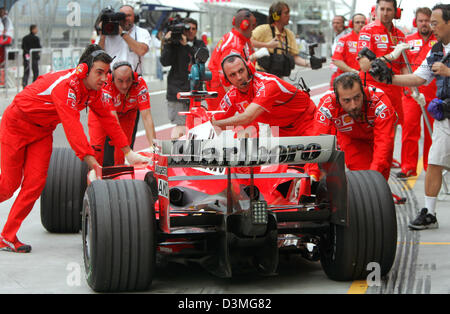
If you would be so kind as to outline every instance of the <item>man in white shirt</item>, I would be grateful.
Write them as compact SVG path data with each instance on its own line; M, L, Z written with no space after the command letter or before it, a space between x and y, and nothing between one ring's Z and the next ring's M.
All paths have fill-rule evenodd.
M450 10L450 4L438 4L433 8L431 18L431 24L432 30L439 42L434 45L421 65L413 74L399 75L394 75L392 79L393 84L401 86L419 86L424 84L428 84L435 79L437 86L437 98L433 99L428 106L428 110L435 119L432 137L432 145L429 152L428 167L425 178L425 206L420 212L416 219L409 224L410 228L418 230L433 228L438 228L435 210L436 204L436 199L441 187L442 181L442 171L446 169L450 170L450 120L448 116L450 109Z
M142 74L142 58L148 51L151 44L151 36L147 30L135 25L135 17L134 8L129 5L124 5L118 10L126 15L125 20L120 22L118 35L105 35L101 34L97 41L97 42L110 56L115 57L111 66L112 67L117 60L126 60L132 65L135 72Z

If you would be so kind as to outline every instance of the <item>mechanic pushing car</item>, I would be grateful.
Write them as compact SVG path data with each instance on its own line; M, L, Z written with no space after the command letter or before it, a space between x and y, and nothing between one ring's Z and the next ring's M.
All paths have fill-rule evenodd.
M335 78L333 86L334 90L321 98L314 120L314 135L337 133L338 144L345 153L345 164L351 170L378 170L388 181L394 148L394 129L397 122L397 115L389 99L382 91L372 87L364 87L358 73L347 72Z
M118 120L124 132L128 139L129 146L132 140L133 130L135 126L137 111L140 111L147 139L151 147L156 136L156 134L150 108L150 98L145 80L132 70L131 64L127 61L118 61L112 67L112 74L108 75L107 82L103 90L103 99L105 106L109 108L113 114ZM120 150L116 150L108 144L109 140L106 141L106 148L105 141L107 137L106 131L100 122L95 111L89 111L88 120L90 143L94 149L96 154L95 156L97 161L104 166L120 165L124 163L124 153ZM107 151L103 151L105 146Z
M11 209L6 223L0 237L0 250L23 253L31 252L31 246L20 242L16 235L23 221L27 216L44 188L46 182L47 172L52 152L52 134L59 122L63 125L68 141L78 157L86 162L91 169L100 167L94 156L95 152L89 144L80 121L79 111L88 107L97 114L103 126L112 139L116 146L121 148L130 164L145 163L147 159L132 151L128 145L127 139L115 118L108 109L103 106L101 89L106 80L112 58L97 45L89 45L82 54L77 68L48 73L38 78L33 84L29 85L15 97L13 101L7 108L2 118L0 130L1 150L0 203L12 197L14 192L20 187L22 187Z
M216 113L211 120L212 125L224 129L229 126L247 126L257 122L268 124L272 127L278 127L279 137L292 136L301 136L312 135L312 128L314 115L316 108L308 93L284 81L276 76L263 72L255 71L252 63L246 61L237 53L231 53L222 60L222 68L224 77L232 86L219 104L226 113Z

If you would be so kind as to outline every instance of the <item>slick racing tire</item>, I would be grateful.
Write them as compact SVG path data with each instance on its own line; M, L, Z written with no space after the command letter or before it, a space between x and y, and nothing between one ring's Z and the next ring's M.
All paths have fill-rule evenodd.
M141 291L150 288L155 271L156 257L156 227L154 209L154 204L149 187L144 181L130 180L99 180L93 182L87 189L84 200L82 219L82 232L84 260L87 282L94 291L105 292Z
M78 159L71 148L54 148L49 165L48 174L45 187L41 195L41 221L46 230L53 233L78 233L81 229L81 213L83 202L83 198L87 184L87 177L88 169L87 164Z
M378 171L350 171L346 172L348 192L348 226L331 224L330 232L325 235L321 242L321 264L327 276L331 279L339 281L346 281L362 279L366 279L373 266L379 268L381 277L386 275L391 268L395 258L397 243L397 228L395 207L390 189L385 179Z

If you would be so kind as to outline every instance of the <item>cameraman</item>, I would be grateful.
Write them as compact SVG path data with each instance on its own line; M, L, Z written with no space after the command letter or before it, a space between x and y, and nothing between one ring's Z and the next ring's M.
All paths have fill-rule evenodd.
M432 136L432 144L429 151L428 166L425 177L425 206L414 221L409 224L410 228L418 230L438 227L435 211L436 203L436 199L441 187L442 181L442 173L443 169L450 169L450 54L450 4L439 4L432 8L431 21L431 26L434 34L439 42L433 45L432 49L419 67L413 74L399 75L392 76L392 83L401 86L419 86L424 84L428 84L435 79L437 87L436 98L432 100L428 106L428 110L434 119L434 128ZM418 97L424 97L422 94Z
M179 24L184 24L184 29L180 35L178 32L168 31L164 38L160 61L163 66L171 66L167 80L167 92L166 96L167 100L169 120L177 126L173 128L171 137L174 139L180 137L185 131L185 117L178 115L178 112L189 111L189 100L177 100L177 93L190 91L190 83L188 78L190 65L194 64L194 56L197 50L202 47L206 47L203 41L196 38L197 30L197 21L191 18L186 18L171 28L177 28Z
M252 37L252 41L255 41L268 43L276 38L279 46L274 49L269 49L269 52L273 54L283 54L289 57L289 66L292 70L297 65L305 67L310 67L314 69L318 69L322 67L322 63L318 57L312 57L309 61L299 56L299 49L293 32L285 27L289 24L290 16L290 9L287 3L280 1L271 5L269 9L268 24L263 24L258 26L253 30ZM266 59L259 59L257 65L257 69L279 76L290 76L285 71L282 75L280 71L269 68L264 68L261 63Z
M127 60L132 66L134 71L142 75L142 65L141 58L148 52L151 42L151 36L147 30L135 25L136 16L133 7L129 5L124 5L120 7L119 12L125 14L125 19L119 22L119 31L117 35L105 35L100 32L100 36L97 40L97 42L110 56L115 57L111 66L118 60Z

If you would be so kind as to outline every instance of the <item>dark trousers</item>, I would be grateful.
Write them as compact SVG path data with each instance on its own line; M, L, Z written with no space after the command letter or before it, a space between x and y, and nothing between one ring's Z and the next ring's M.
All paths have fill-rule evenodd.
M112 166L114 166L114 153L115 147L110 145L109 144L110 140L109 136L108 136L105 141L104 148L104 154L103 167ZM133 149L135 140L136 132L137 132L138 124L140 116L140 111L138 110L137 112L134 129L133 131L131 144L129 148Z
M30 70L30 62L24 58L23 57L24 73L24 74L22 82L22 86L24 87L28 85L28 81ZM33 82L36 80L39 75L39 59L37 58L33 58L32 60L32 64L31 66L33 74Z

